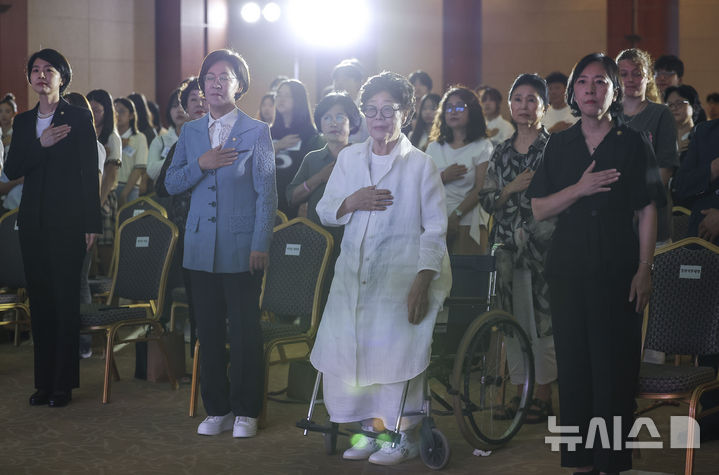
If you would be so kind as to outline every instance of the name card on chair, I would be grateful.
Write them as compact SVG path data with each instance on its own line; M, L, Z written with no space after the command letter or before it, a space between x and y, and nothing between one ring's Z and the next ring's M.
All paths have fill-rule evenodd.
M301 244L286 244L286 245L285 255L300 256Z
M133 217L137 216L145 212L147 210L141 209L136 209L134 210L133 211Z
M20 230L19 229L18 222L19 221L15 220L14 229L16 231Z
M137 248L142 247L149 247L149 236L138 236L136 239L136 246Z
M701 280L701 266L695 265L680 265L679 278L682 279L688 279Z

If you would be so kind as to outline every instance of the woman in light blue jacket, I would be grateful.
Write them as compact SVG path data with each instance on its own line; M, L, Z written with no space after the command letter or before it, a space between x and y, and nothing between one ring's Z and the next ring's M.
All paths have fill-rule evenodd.
M164 183L169 193L176 194L192 189L192 195L185 233L183 266L190 271L191 292L196 313L198 336L202 344L201 361L201 393L208 417L197 427L200 435L215 435L233 428L233 437L251 437L255 435L263 397L263 354L259 304L262 275L267 265L277 202L274 153L267 124L251 118L235 107L235 101L247 91L250 82L247 64L241 56L231 50L218 50L209 54L203 62L199 76L199 84L211 111L203 118L188 123L183 127ZM229 383L225 348L226 336L226 316L229 320L230 362Z

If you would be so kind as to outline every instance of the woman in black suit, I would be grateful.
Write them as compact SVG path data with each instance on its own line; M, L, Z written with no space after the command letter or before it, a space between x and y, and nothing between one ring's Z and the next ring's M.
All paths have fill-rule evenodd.
M71 399L71 390L79 386L78 346L80 295L80 273L85 252L93 243L96 234L102 231L99 199L98 154L92 118L90 111L70 105L60 97L72 79L71 68L65 57L53 49L44 49L33 54L27 64L27 77L31 87L40 96L36 108L18 115L15 119L13 137L5 171L10 180L25 176L18 220L21 245L30 301L35 362L35 385L37 390L30 398L30 405L65 406Z

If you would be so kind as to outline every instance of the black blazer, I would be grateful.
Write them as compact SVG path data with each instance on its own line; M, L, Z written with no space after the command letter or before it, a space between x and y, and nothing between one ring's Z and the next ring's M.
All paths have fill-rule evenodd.
M17 225L29 230L54 229L71 232L102 233L102 226L99 197L98 158L96 136L90 111L71 105L61 98L51 125L69 124L72 128L69 135L51 147L43 148L36 136L37 106L33 109L18 115L14 119L12 140L4 171L10 180L25 176Z

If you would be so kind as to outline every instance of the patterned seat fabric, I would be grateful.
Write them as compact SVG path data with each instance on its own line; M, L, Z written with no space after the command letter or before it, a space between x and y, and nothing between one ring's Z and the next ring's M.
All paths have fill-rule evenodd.
M189 304L185 287L177 287L172 289L171 296L173 302Z
M719 354L719 293L716 286L719 281L719 255L703 248L699 249L681 247L657 255L655 259L655 272L652 280L653 290L649 307L649 317L645 342L645 348L676 354Z
M0 296L0 304L18 303L18 295L13 293L1 293Z
M660 364L642 363L639 378L639 393L678 393L687 392L699 385L714 380L714 373L712 367L698 367L676 366L665 364Z
M306 328L303 329L300 325L281 323L276 322L260 321L263 335L263 341L266 342L280 338L286 338L302 334L306 332Z
M109 293L111 289L112 285L112 278L106 277L98 277L100 278L90 279L88 281L90 288L91 294L95 295L100 294Z
M137 307L132 308L128 307L108 307L102 304L85 304L81 306L81 326L98 326L107 325L121 321L146 318L147 316L145 308Z

